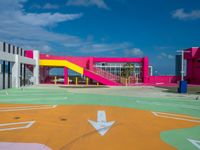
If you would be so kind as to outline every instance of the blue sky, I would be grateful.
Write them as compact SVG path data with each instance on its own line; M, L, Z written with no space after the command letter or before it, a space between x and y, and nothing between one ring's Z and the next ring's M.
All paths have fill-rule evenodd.
M168 0L166 1L158 0L76 0L8 0L0 2L0 17L1 21L0 28L0 40L5 41L22 46L25 49L39 49L41 52L60 55L85 56L129 57L139 57L148 56L150 60L150 64L153 65L155 72L157 70L159 74L174 74L174 58L176 50L200 46L200 0L181 1L179 0Z

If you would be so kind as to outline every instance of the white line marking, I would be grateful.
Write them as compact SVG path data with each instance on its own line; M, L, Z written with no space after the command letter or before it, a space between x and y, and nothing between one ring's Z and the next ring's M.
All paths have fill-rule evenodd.
M175 117L179 116L177 117L182 117L194 119L199 119L200 121L200 118L196 117L188 116L179 114L175 114L162 112L151 112L153 113L157 114L155 113L160 114L162 114L172 116L177 116Z
M200 141L195 140L188 138L187 140L189 141L196 147L200 150Z
M27 106L13 107L2 107L0 108L0 112L17 111L25 110L29 110L44 109L48 109L55 108L58 106L56 105L40 105L38 106Z
M112 126L115 122L116 121L113 121L107 122L106 118L106 114L105 111L98 111L97 114L97 122L90 120L87 121L98 131L98 133L102 136L104 136L106 133Z
M200 123L200 119L200 118L193 118L195 119L199 119L199 120L197 120L187 119L187 117L186 115L185 118L180 118L183 117L185 116L183 116L177 115L168 113L152 112L153 115L157 117L160 117L173 119L186 121L191 122L195 122ZM190 118L192 118L191 116Z
M6 131L13 130L22 129L29 128L36 122L34 121L28 121L26 122L22 122L12 123L8 123L0 124L0 127L10 126L13 125L21 125L25 124L25 126L15 127L1 128L0 129L0 131Z
M0 150L53 150L47 146L43 144L33 143L24 143L8 142L0 142Z
M155 105L162 106L175 107L189 109L200 110L200 107L198 106L192 105L178 104L167 103L155 102L150 102L138 100L135 102L141 104L146 104Z

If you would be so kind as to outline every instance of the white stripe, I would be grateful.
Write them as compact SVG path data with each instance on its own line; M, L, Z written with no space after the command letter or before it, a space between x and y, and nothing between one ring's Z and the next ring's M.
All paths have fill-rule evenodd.
M138 103L145 104L156 105L161 106L165 106L176 107L189 109L200 110L200 107L199 106L191 105L182 105L178 104L166 103L155 102L151 102L141 101L137 100L136 102Z
M29 128L36 122L34 121L28 121L26 122L22 122L12 123L8 123L0 124L0 127L8 126L15 125L21 125L25 124L25 126L17 127L2 128L0 128L0 131L6 131L13 130L22 129Z
M160 115L159 112L152 112L154 116L159 117L167 118L172 119L181 120L191 122L195 122L200 123L200 120L195 120L184 118L178 117L178 114L177 117L172 117L174 114L172 114L165 113L165 115ZM196 119L200 119L200 118L196 118ZM169 116L167 116L168 114ZM171 116L169 115L173 115ZM187 117L186 115L185 117ZM162 114L162 113L161 112L161 114ZM182 117L183 117L183 116L182 115ZM194 119L195 119L195 118L194 117Z
M44 109L48 109L55 108L58 106L56 105L41 105L39 106L26 106L16 107L12 107L0 108L0 112L17 111L25 110L29 110Z
M200 118L196 117L188 116L179 114L175 114L162 112L152 112L154 113L167 115L172 116L182 117L194 119L200 119Z
M191 139L188 138L189 141L196 147L200 150L200 141L195 140Z

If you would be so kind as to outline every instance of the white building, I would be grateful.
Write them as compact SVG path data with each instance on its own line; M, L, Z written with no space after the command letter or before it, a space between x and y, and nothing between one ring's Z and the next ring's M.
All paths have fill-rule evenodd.
M39 53L38 51L34 51L34 54L33 59L29 58L25 56L25 51L21 48L14 45L9 44L4 42L0 42L0 89L12 88L14 87L18 88L25 85L30 84L30 78L34 79L33 82L33 84L38 84L39 82Z

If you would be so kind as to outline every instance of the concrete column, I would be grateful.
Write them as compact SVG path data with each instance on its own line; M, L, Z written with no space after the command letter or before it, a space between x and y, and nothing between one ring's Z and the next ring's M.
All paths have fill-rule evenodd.
M36 66L35 64L33 71L33 75L35 79L35 83L36 85L39 84L39 51L35 50L33 52L33 60L34 58L36 62Z
M19 56L17 55L15 55L15 61L12 67L12 87L14 87L19 88L20 86L20 69Z
M68 83L68 68L66 67L64 67L64 84L67 85Z

